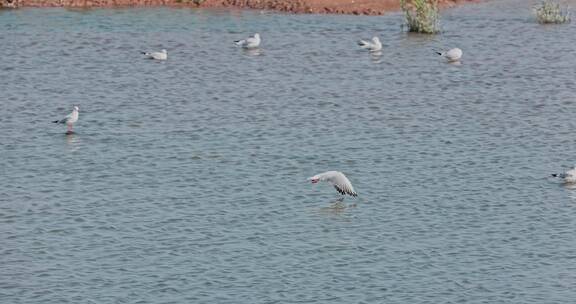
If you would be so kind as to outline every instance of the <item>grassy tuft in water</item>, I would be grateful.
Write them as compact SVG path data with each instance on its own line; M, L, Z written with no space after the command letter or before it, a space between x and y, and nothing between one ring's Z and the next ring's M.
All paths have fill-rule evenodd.
M401 7L405 14L409 33L410 32L431 34L439 33L439 19L438 0L400 0Z
M537 19L539 23L544 24L557 24L566 23L570 22L570 15L568 11L568 8L562 9L559 3L555 1L551 0L545 0L535 7L534 10Z

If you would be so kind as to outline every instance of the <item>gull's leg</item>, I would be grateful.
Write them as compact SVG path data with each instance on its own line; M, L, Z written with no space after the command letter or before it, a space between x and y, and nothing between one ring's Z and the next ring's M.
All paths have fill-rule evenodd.
M72 125L71 124L67 124L67 131L68 133L72 132Z

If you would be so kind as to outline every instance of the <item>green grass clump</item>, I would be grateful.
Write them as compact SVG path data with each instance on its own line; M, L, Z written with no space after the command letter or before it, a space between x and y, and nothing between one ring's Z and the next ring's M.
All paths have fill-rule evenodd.
M439 32L439 17L438 0L400 0L401 7L405 14L407 24L409 32L432 34Z
M534 9L538 22L542 24L558 24L570 22L570 15L567 8L562 10L559 3L552 0L545 0L537 6Z

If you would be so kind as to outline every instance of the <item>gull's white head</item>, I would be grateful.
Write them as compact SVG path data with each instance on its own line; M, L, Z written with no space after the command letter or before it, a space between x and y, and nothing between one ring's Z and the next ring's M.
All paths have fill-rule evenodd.
M372 38L372 41L376 43L380 43L380 42L379 38L375 36L375 37Z
M316 175L307 179L310 181L311 181L312 184L318 183L321 179L319 176L320 175Z
M160 51L165 54L167 53L167 50L163 49Z
M259 33L255 33L254 36L255 37L253 38L260 39L260 37Z
M79 111L79 107L77 106L73 106L73 110L75 111Z

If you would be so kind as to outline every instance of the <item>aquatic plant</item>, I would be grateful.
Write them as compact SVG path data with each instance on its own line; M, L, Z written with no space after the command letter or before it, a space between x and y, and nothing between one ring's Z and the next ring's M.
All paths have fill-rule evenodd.
M409 32L432 34L439 32L439 17L438 0L400 0L400 4L403 11L404 11Z
M570 15L567 7L562 9L559 3L553 0L545 0L535 7L534 10L537 19L539 23L544 24L558 24L570 22Z

